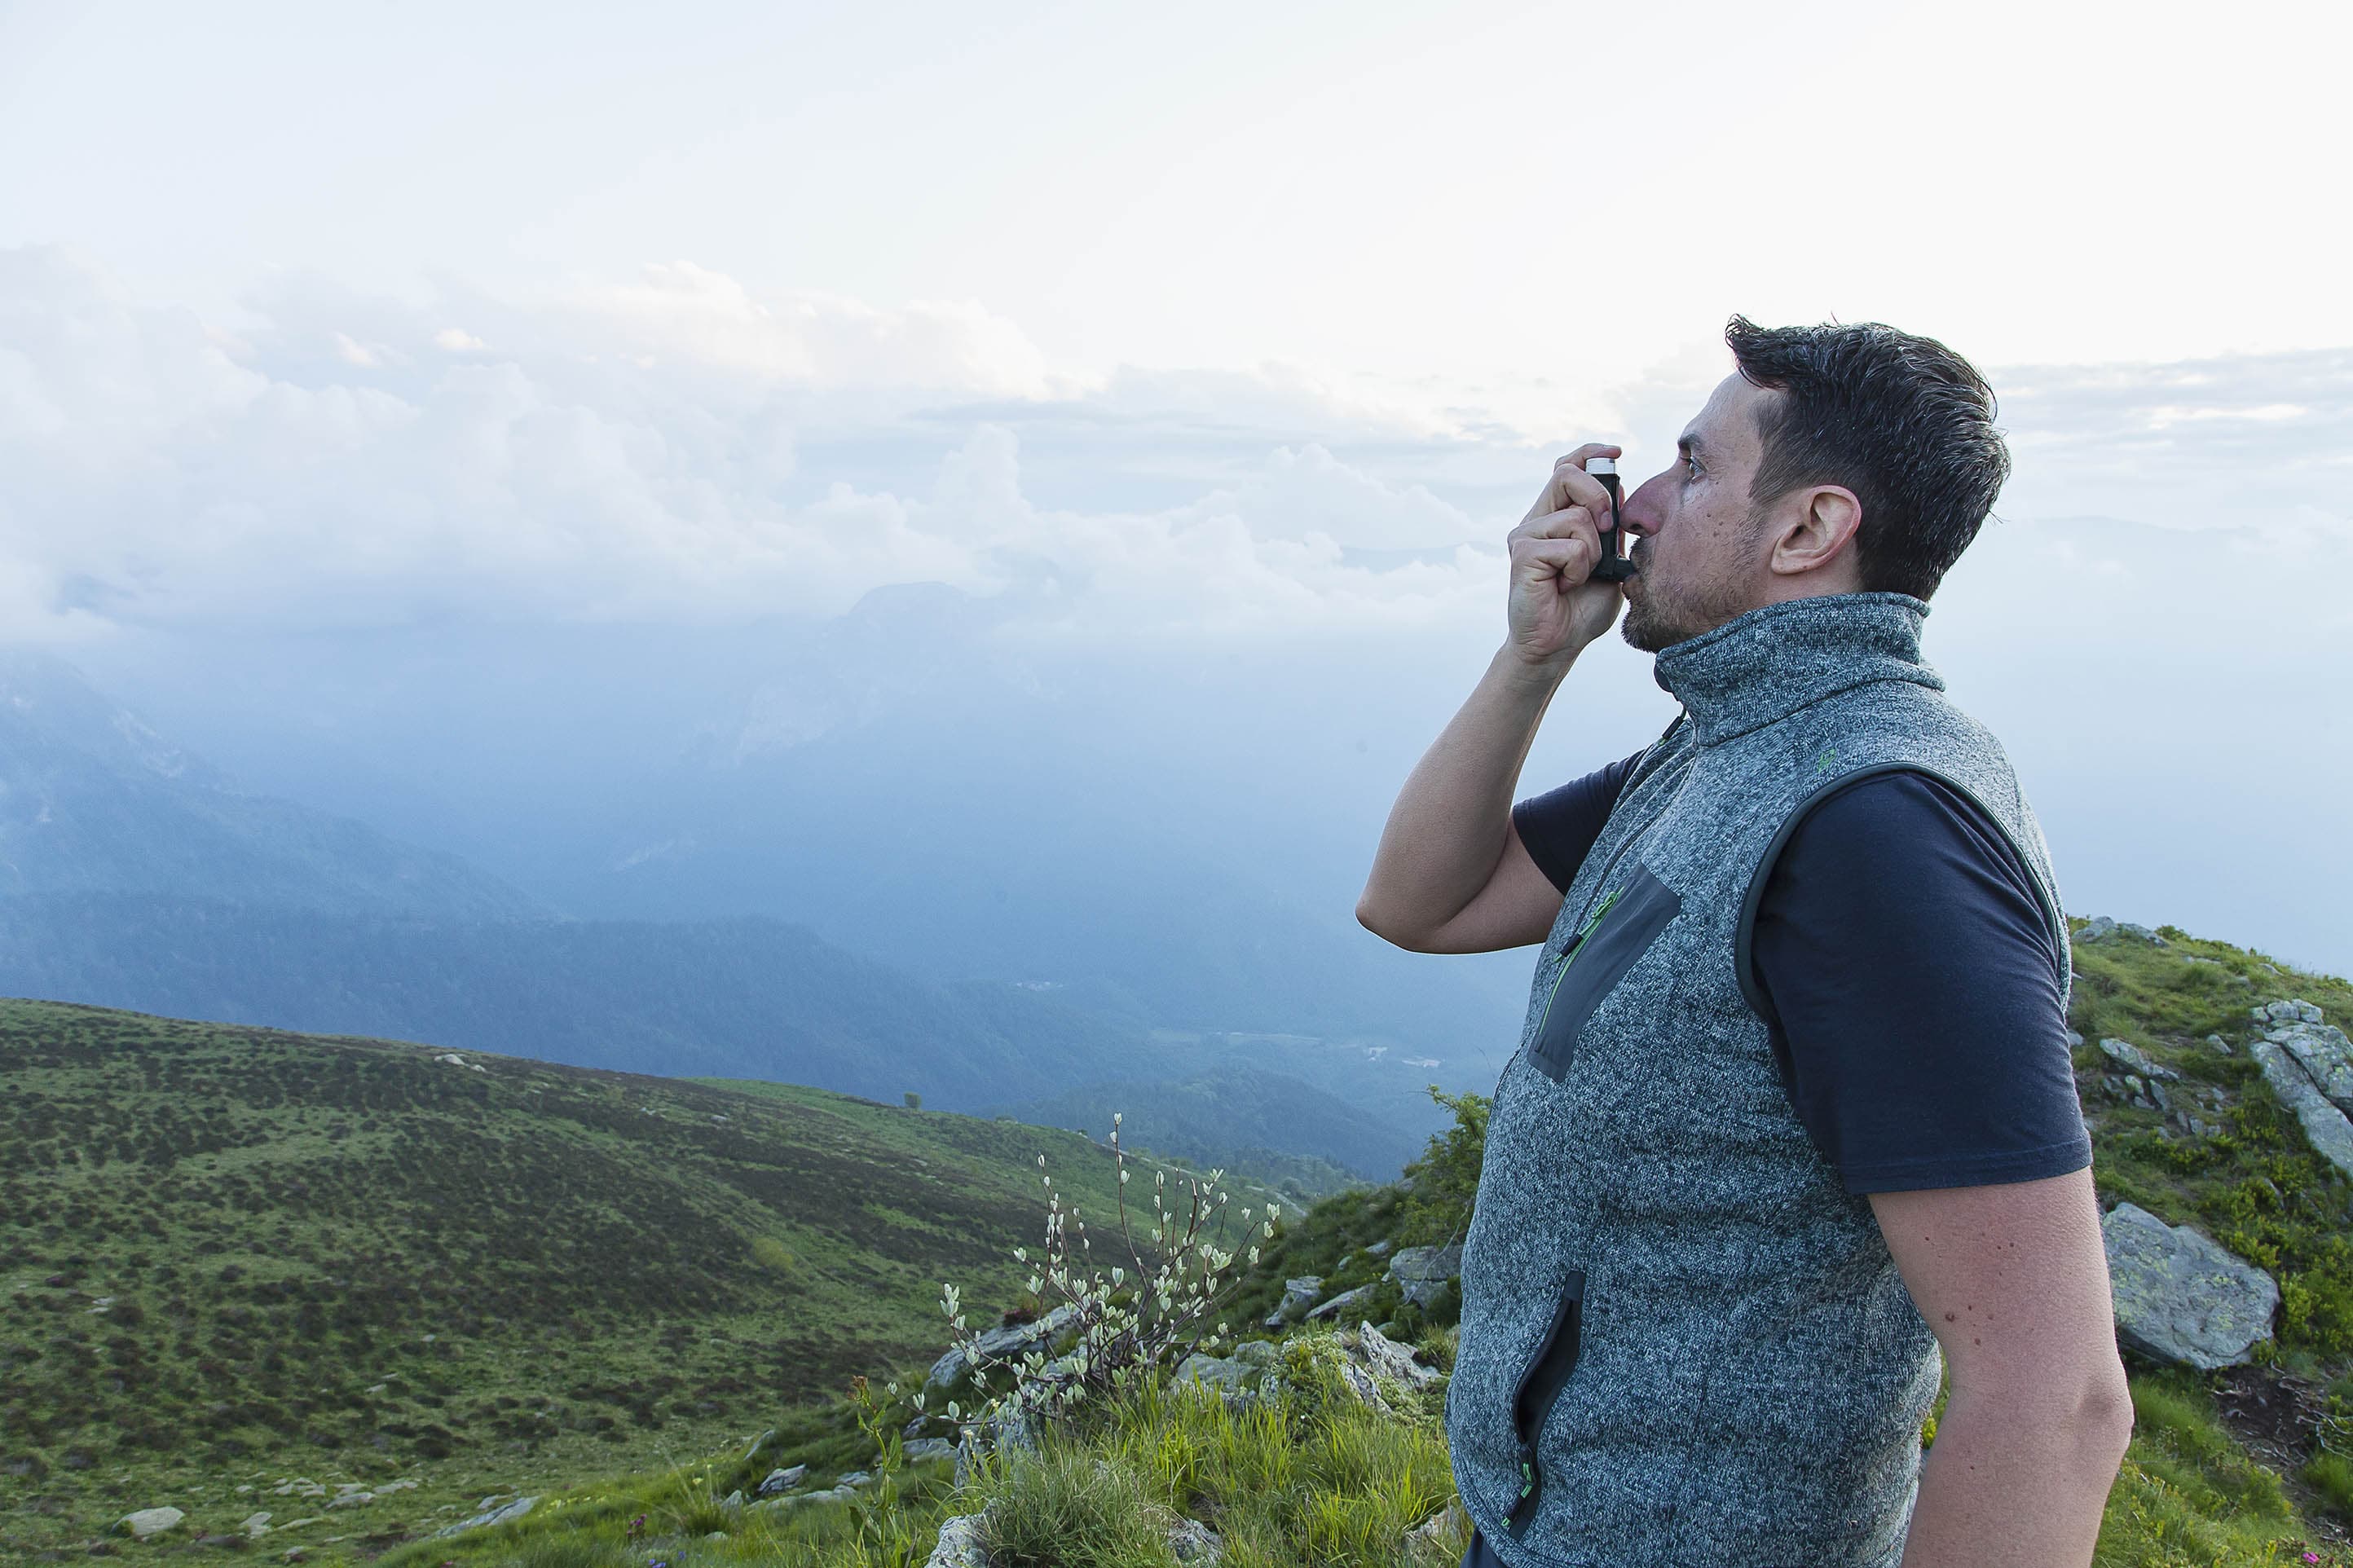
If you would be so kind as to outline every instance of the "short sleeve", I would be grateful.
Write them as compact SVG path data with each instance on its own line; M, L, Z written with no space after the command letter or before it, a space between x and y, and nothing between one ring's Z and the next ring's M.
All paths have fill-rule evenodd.
M2033 881L2008 838L1966 795L1923 773L1876 774L1826 797L1796 829L1769 875L1755 924L1752 973L1769 1003L1793 1106L1819 1148L1855 1194L2025 1181L2065 1173L2089 1165L2092 1152L2069 1058L2060 954Z
M1512 810L1513 824L1530 858L1564 896L1617 803L1642 752L1549 791L1520 801Z

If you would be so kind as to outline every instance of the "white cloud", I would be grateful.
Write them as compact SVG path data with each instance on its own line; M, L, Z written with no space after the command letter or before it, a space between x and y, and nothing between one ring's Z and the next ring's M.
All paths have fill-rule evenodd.
M829 614L889 584L934 580L1021 605L1008 626L1050 636L1283 636L1489 625L1500 603L1501 542L1562 435L1539 443L1439 387L1368 395L1294 373L1123 373L1096 384L1058 373L1013 325L974 305L915 305L895 312L818 294L760 295L690 263L652 268L638 282L500 301L450 285L425 304L351 294L314 277L276 279L234 337L178 310L129 301L98 269L63 252L0 251L0 567L19 637L110 624L190 628L402 625L459 617L500 622L735 621L771 612ZM2341 351L2150 367L2040 367L1997 376L2020 465L2002 515L2029 529L2092 514L2200 529L2342 534L2353 354ZM1643 427L1629 458L1659 459L1705 368L1679 363L1607 398Z

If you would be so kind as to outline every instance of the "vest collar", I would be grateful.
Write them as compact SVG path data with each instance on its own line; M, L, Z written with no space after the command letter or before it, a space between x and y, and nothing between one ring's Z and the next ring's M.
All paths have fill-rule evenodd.
M1713 630L1668 647L1656 655L1654 679L1684 706L1701 746L1717 744L1777 721L1831 695L1873 682L1902 679L1941 690L1945 682L1919 656L1919 635L1929 605L1899 592L1868 592L1811 596L1754 609Z

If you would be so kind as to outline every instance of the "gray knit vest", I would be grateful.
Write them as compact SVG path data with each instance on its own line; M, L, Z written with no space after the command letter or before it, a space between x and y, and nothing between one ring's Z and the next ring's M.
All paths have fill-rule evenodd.
M1520 1046L1497 1083L1473 1217L1463 1244L1461 1343L1445 1407L1454 1472L1468 1513L1509 1568L1608 1568L1663 1560L1768 1568L1892 1568L1901 1555L1917 1482L1920 1430L1940 1383L1940 1352L1896 1270L1866 1198L1847 1193L1794 1112L1748 963L1748 930L1774 858L1811 804L1837 786L1875 771L1916 770L1958 788L2005 832L2037 880L2063 956L2065 922L2042 833L1994 737L1950 704L1917 649L1925 603L1900 594L1812 597L1758 609L1658 655L1655 676L1685 710L1640 761L1572 885L1536 968Z

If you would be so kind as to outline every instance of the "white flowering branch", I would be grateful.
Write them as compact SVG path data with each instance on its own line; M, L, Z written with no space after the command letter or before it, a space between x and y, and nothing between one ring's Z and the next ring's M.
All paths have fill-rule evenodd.
M1050 1362L1039 1347L1002 1358L982 1349L980 1334L969 1329L954 1283L944 1284L943 1310L957 1334L976 1390L987 1395L992 1376L1008 1373L1010 1385L969 1415L992 1426L1004 1419L1063 1414L1085 1400L1128 1387L1135 1379L1192 1350L1238 1280L1228 1275L1239 1253L1226 1243L1230 1194L1218 1190L1224 1172L1214 1168L1205 1178L1182 1173L1176 1202L1169 1203L1166 1170L1155 1171L1149 1238L1157 1261L1146 1263L1125 1198L1131 1175L1115 1114L1110 1141L1115 1161L1119 1233L1129 1264L1097 1267L1087 1258L1092 1244L1076 1207L1064 1208L1050 1175L1040 1174L1048 1197L1045 1247L1026 1284L1033 1296L1058 1296L1078 1339L1071 1350ZM1239 1209L1249 1264L1259 1260L1258 1240L1275 1235L1275 1214L1271 1204L1261 1220L1248 1204ZM953 1401L945 1408L950 1420L963 1421L966 1414ZM1016 1247L1016 1261L1032 1263L1028 1248Z

